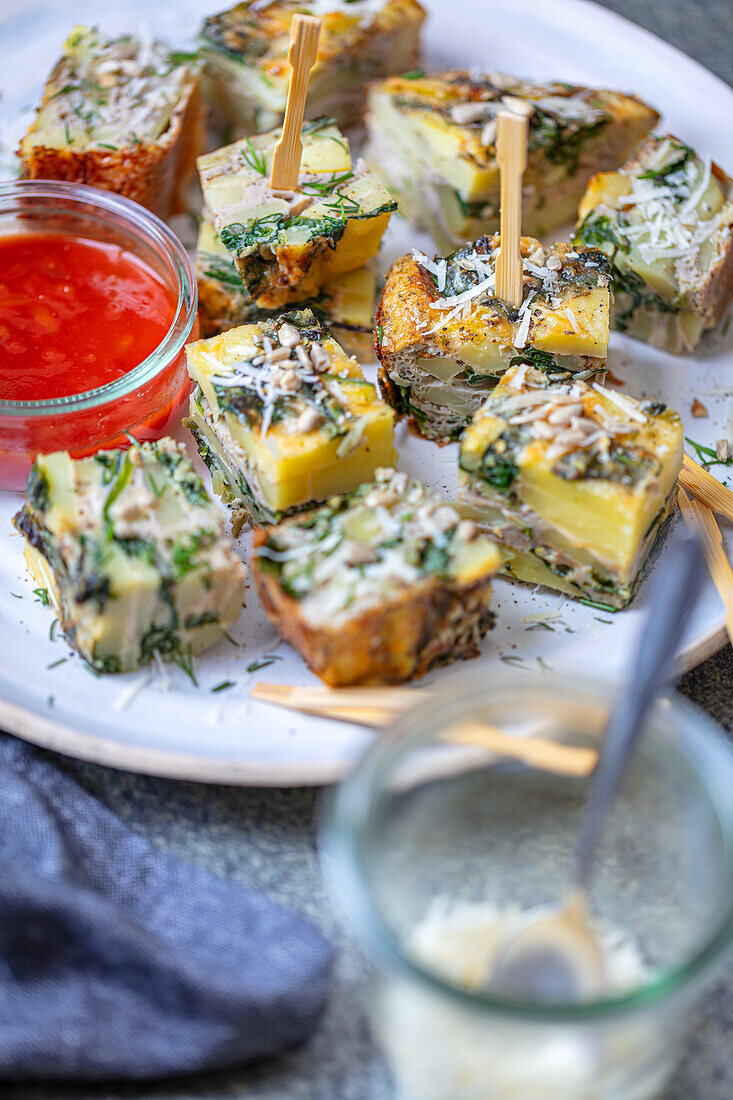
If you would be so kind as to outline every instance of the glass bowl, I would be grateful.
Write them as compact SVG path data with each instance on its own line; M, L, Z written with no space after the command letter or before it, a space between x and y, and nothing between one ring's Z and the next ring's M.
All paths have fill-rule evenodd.
M482 677L458 676L378 739L326 808L323 850L326 876L351 928L357 933L372 964L371 1003L374 1029L390 1064L400 1100L648 1100L658 1096L680 1053L680 1039L692 999L720 963L733 935L733 751L704 715L675 695L657 702L607 824L595 868L590 898L592 914L618 961L615 986L593 1001L552 1005L511 999L490 992L490 958L500 915L542 904L562 904L571 881L578 825L613 689L586 679L503 673Z
M32 461L37 453L67 449L75 458L105 447L126 445L125 431L142 440L160 438L178 418L189 391L184 345L198 336L196 280L191 262L178 238L154 214L124 197L75 183L32 180L0 183L0 234L38 232L67 234L117 245L135 255L151 268L169 289L176 304L173 320L163 339L150 355L120 378L89 391L42 401L6 401L0 396L0 488L21 489Z

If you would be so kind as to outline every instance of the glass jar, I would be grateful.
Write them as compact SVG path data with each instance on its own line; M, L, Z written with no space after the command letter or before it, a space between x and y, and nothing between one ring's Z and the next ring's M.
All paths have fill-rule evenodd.
M481 677L459 676L376 740L352 775L334 795L325 817L324 866L334 894L372 963L371 1004L374 1030L390 1064L399 1100L649 1100L658 1096L680 1053L680 1039L692 999L720 963L733 935L733 751L707 717L677 696L658 701L609 818L595 866L590 899L592 917L627 968L618 987L587 1003L552 1005L510 999L490 992L490 960L498 913L511 913L539 905L562 905L572 878L577 830L613 690L593 681L525 673Z
M159 218L134 202L117 195L74 183L33 180L0 183L0 235L23 233L59 233L113 244L133 254L153 270L168 288L175 303L172 323L162 340L150 355L120 378L86 392L41 401L11 401L0 399L0 489L22 489L30 464L37 453L66 449L76 458L104 447L126 445L126 431L141 440L155 439L165 434L178 418L189 391L184 345L198 336L196 281L192 265L180 241Z

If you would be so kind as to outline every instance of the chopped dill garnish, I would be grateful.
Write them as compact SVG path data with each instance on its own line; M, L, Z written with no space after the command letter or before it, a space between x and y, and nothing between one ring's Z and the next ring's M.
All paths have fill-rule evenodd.
M184 651L179 647L167 653L168 658L182 669L195 687L199 687L195 672L193 658L190 650Z
M215 686L211 688L211 692L214 693L224 691L230 688L235 686L235 682L231 680L224 680L219 683Z
M605 624L612 625L612 620L605 619L598 616L594 616L595 620Z
M108 494L102 510L102 515L105 521L111 525L109 514L110 507L119 496L130 481L133 471L133 465L129 455L126 455L124 461Z
M265 154L255 149L249 137L245 142L245 148L242 152L243 158L249 167L264 177L267 171Z
M594 601L584 597L579 597L577 602L578 602L595 609L614 614L619 610L611 605L598 601Z
M326 195L348 181L353 178L353 172L349 170L339 174L333 171L328 178L323 180L313 180L303 184L301 190L303 194L312 195Z
M275 655L264 655L263 659L258 661L254 661L248 665L246 670L249 674L258 671L271 665L282 658Z
M240 646L240 643L235 640L226 630L223 633L224 638L232 644L233 646L238 647Z
M335 125L335 120L330 117L322 117L311 120L308 120L303 123L301 129L301 135L319 133L329 126ZM349 150L347 142L338 138L334 135L321 133L321 137L326 138L333 141L340 146L348 153Z
M189 62L198 60L199 55L197 51L170 50L168 56L169 64L173 67L184 65Z
M19 594L13 593L15 592L10 592L10 595L15 598L19 599L23 599L23 596Z
M103 142L99 142L97 143L100 147L114 151L119 151L119 147L115 145Z
M514 667L519 667L525 669L529 668L528 667L519 656L511 655L500 655L500 659L501 661Z
M147 480L154 495L159 499L161 498L167 486L164 483L159 489L151 473L147 472Z
M525 628L527 631L531 631L541 629L547 630L554 633L554 628L548 623L539 621L529 625Z
M72 140L68 123L68 121L64 118L64 129L66 140L67 145L72 144Z
M426 74L424 70L416 69L403 74L404 79L414 80L418 79L423 78Z
M68 659L67 657L63 657L51 663L46 666L48 670L52 669L66 662Z
M43 606L48 606L50 602L48 591L45 587L40 587L33 590L33 591L37 598Z
M50 624L49 635L49 640L54 642L55 629L58 624L59 626L59 620L55 617Z
M538 656L536 660L542 672L548 672L552 671L553 667L546 662L540 657Z
M729 329L733 318L733 314L729 312L726 318L722 327L722 334L723 336L727 335Z
M49 101L55 100L55 99L72 91L76 90L77 85L71 84L65 84L63 87L54 93L49 97Z
M685 441L696 450L697 460L704 470L713 465L724 465L728 466L733 465L733 454L725 459L719 459L715 449L699 443L685 436Z

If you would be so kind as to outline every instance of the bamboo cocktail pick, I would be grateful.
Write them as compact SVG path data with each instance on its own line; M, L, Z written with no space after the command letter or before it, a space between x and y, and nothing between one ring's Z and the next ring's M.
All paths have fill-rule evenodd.
M282 136L275 148L270 184L273 190L292 191L297 189L298 180L303 149L300 137L311 69L316 62L321 25L319 17L297 14L292 17L291 38L288 59L291 66L291 73Z
M254 699L301 712L378 728L388 726L400 715L414 706L431 698L430 691L405 687L364 687L328 688L256 683L249 693ZM521 760L533 767L566 775L588 775L595 765L598 755L593 749L563 744L537 736L512 736L486 723L473 721L460 724L445 731L444 741L470 748L478 748L503 756Z
M519 309L522 303L523 291L523 263L521 251L522 191L522 180L527 160L528 118L506 111L499 111L497 124L496 158L501 172L500 251L496 265L496 293L498 298Z
M684 489L715 512L733 521L733 493L723 485L706 470L685 454L683 458L683 467L680 473L679 480Z
M722 535L710 508L697 499L690 499L684 489L680 488L678 492L678 502L688 527L699 532L702 539L705 556L711 574L726 611L726 630L730 639L733 643L733 570L722 545Z

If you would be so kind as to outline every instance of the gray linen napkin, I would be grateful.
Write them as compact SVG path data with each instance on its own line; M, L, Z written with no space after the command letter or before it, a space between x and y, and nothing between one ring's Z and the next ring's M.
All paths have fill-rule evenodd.
M249 889L215 877L155 850L32 746L0 734L0 1077L100 1080L107 1078L139 1079L219 1068L283 1052L304 1041L318 1023L325 1002L331 963L331 949L313 925Z

